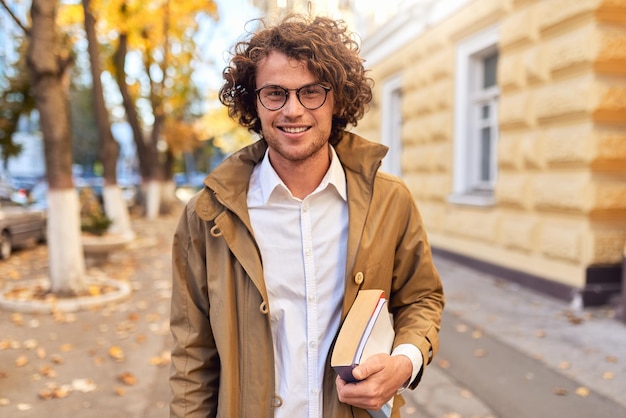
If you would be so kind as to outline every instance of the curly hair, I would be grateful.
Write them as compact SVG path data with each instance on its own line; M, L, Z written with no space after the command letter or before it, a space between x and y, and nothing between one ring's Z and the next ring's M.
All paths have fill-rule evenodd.
M222 74L225 81L219 92L220 101L227 107L229 115L251 131L261 134L261 125L256 108L255 80L258 63L275 50L291 58L306 62L309 70L320 82L329 84L334 92L334 112L330 140L333 145L340 140L342 133L348 124L355 126L363 116L372 97L373 80L368 76L359 53L359 45L353 38L344 21L323 17L307 18L301 15L290 15L274 26L268 26L261 20L262 27L248 39L239 42L235 45L230 64L224 69Z

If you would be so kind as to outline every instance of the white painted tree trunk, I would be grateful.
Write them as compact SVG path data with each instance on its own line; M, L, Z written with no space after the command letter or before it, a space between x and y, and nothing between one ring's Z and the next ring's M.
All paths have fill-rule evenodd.
M49 261L49 268L51 285L50 290L56 295L74 295L86 289L85 262L81 238L80 215L80 208L77 190L72 189L49 190L48 195L48 211L47 234Z
M121 235L130 239L134 238L135 234L132 228L128 208L121 189L117 184L115 185L106 185L103 189L104 210L107 217L112 220L112 223L108 230L111 233Z
M176 201L177 199L175 194L176 190L176 185L172 178L172 180L168 180L163 182L161 188L162 186L161 197L165 204L170 204Z
M154 180L150 180L142 186L144 190L145 201L146 209L146 218L150 219L154 219L158 217L160 212L161 188L161 182Z

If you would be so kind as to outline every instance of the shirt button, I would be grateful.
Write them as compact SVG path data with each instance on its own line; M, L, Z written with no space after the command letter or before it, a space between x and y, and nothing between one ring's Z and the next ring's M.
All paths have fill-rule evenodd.
M310 341L309 343L309 347L312 348L316 348L317 344L315 341Z
M362 284L364 280L364 276L362 272L357 272L357 273L354 278L354 282L358 285Z

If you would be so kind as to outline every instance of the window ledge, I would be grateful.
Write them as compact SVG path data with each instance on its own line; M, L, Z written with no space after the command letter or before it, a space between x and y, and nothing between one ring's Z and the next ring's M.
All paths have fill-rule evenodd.
M455 204L474 206L484 207L495 206L496 202L493 192L489 191L490 192L476 192L458 193L454 193L448 196L448 202Z

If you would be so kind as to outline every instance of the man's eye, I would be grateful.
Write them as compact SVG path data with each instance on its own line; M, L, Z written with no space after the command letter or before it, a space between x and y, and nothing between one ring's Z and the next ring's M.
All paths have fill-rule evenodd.
M315 86L311 86L303 89L300 94L302 95L309 96L314 96L320 94L321 94L320 88Z
M285 92L283 90L277 89L273 89L269 90L269 89L265 91L265 96L269 98L281 98L285 96Z

